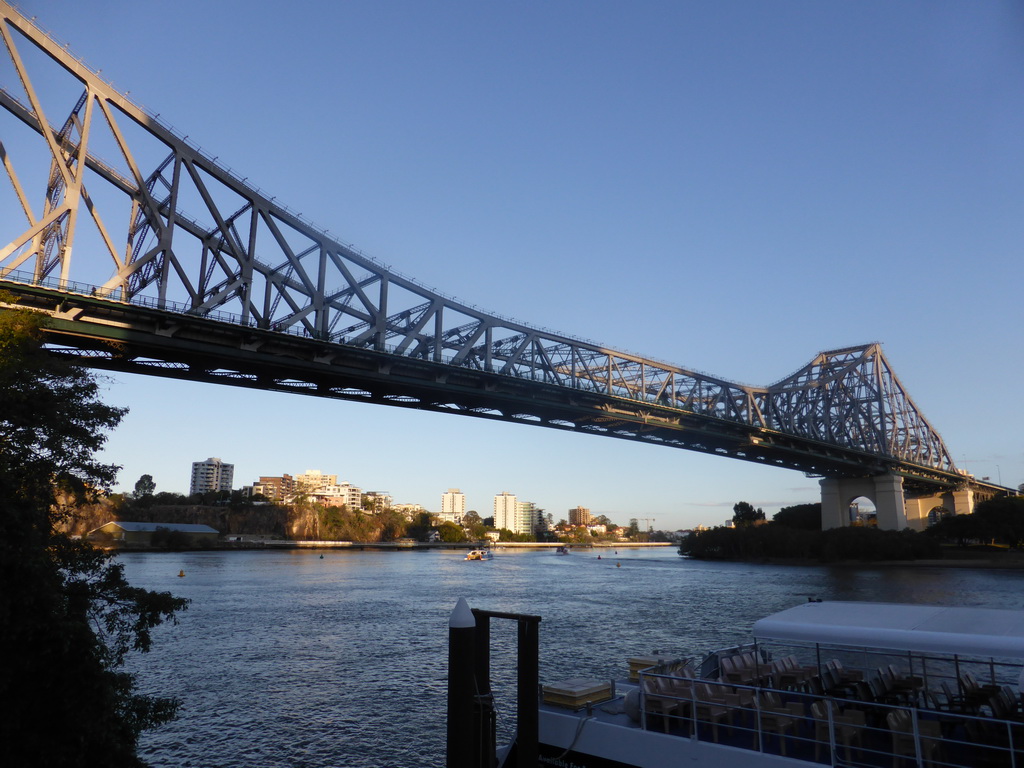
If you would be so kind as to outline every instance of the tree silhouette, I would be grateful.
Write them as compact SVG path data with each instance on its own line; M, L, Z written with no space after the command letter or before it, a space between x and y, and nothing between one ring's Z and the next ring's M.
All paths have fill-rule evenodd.
M130 586L112 556L66 534L66 524L81 504L93 501L114 481L118 467L100 463L94 456L126 411L100 402L98 385L86 370L66 364L43 349L40 316L8 307L0 310L0 494L5 512L0 517L0 653L7 662L0 678L0 700L9 703L0 725L6 765L35 766L132 768L143 765L135 753L140 731L173 718L178 702L137 694L134 677L119 670L130 652L150 649L150 630L186 607L186 600Z
M754 525L757 521L761 521L765 520L765 515L762 509L755 509L750 503L743 501L739 501L733 508L734 513L733 520L734 524L739 527Z

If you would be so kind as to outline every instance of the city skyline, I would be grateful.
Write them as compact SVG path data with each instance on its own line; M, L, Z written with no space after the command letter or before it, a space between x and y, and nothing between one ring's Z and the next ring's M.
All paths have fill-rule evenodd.
M946 441L959 467L1011 487L1024 481L1024 405L1008 393L1024 376L1020 347L1024 180L1023 10L1015 3L706 4L689 2L520 4L312 3L309 13L282 17L259 3L183 1L170 17L157 6L29 0L21 7L139 103L296 211L405 274L494 312L736 381L766 385L796 370L820 351L878 340L909 394ZM128 491L141 474L152 474L159 490L183 490L180 469L201 454L228 457L240 478L283 464L338 467L366 488L387 487L396 499L434 503L436 487L459 487L472 500L507 486L553 512L582 504L617 521L649 517L667 529L719 524L742 499L772 515L779 507L818 500L817 481L795 472L621 440L398 409L119 374L105 377L106 400L132 409L102 455L123 467L118 487ZM120 42L157 28L164 50L190 50L189 57L142 57ZM199 17L241 42L230 48L194 45Z
M240 484L234 488L226 488L221 485L215 488L195 489L196 468L214 462L227 468L227 478L233 475L233 465L218 458L211 458L204 461L193 462L189 495L206 492L210 490L241 490L247 488L255 488L257 493L264 481L286 479L291 481L295 487L301 487L304 483L308 484L308 478L323 479L323 484L357 487L362 493L371 495L386 494L393 496L386 490L368 491L353 480L339 479L339 475L327 473L319 468L306 469L303 473L292 475L285 473L280 476L262 474L251 482ZM431 514L443 516L449 512L447 508L449 501L452 505L451 514L460 517L466 512L476 512L482 519L491 516L487 513L488 505L471 505L466 502L466 495L458 488L448 488L441 495L443 500L436 509L417 498L394 500L395 505L418 505ZM524 502L536 506L538 512L554 515L556 520L560 519L555 511L534 502ZM570 513L582 508L578 505L561 515L568 521ZM171 489L157 488L158 491L181 492ZM495 497L506 492L491 494L492 502ZM513 498L517 498L517 494L509 493ZM447 502L445 497L451 497Z

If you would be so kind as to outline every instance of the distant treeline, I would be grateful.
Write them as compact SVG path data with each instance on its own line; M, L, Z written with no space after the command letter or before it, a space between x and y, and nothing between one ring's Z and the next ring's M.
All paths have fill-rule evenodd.
M783 509L769 522L757 520L731 528L721 527L691 533L681 543L680 554L700 559L745 560L798 560L822 562L939 559L951 547L963 548L982 545L1018 548L1024 543L1024 496L996 498L979 504L971 515L947 515L923 532L881 530L868 526L854 526L820 531L821 504L807 504Z
M871 527L852 527L818 531L790 528L774 523L767 523L763 525L732 528L720 527L692 533L681 543L680 554L700 559L744 560L799 560L825 562L933 559L942 557L942 549L939 541L933 537L908 530L900 531L886 531Z

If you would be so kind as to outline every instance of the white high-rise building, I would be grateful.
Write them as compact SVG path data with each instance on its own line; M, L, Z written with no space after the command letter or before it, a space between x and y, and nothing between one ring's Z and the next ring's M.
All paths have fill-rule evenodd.
M231 491L233 480L233 464L224 463L221 459L211 457L204 461L193 463L190 486L190 495L207 493L213 491Z
M442 496L441 518L445 521L457 524L461 524L465 513L465 495L457 488L449 488Z
M516 532L517 518L517 497L513 494L507 492L503 492L494 497L494 527L498 529L505 529Z
M516 528L510 530L516 533L535 534L538 525L540 512L534 502L525 501L516 503Z

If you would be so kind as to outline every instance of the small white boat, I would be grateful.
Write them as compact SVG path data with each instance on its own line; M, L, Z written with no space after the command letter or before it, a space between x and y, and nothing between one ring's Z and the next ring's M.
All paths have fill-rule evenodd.
M489 560L493 558L493 555L491 551L486 549L474 549L469 552L465 558L466 561L477 560Z

